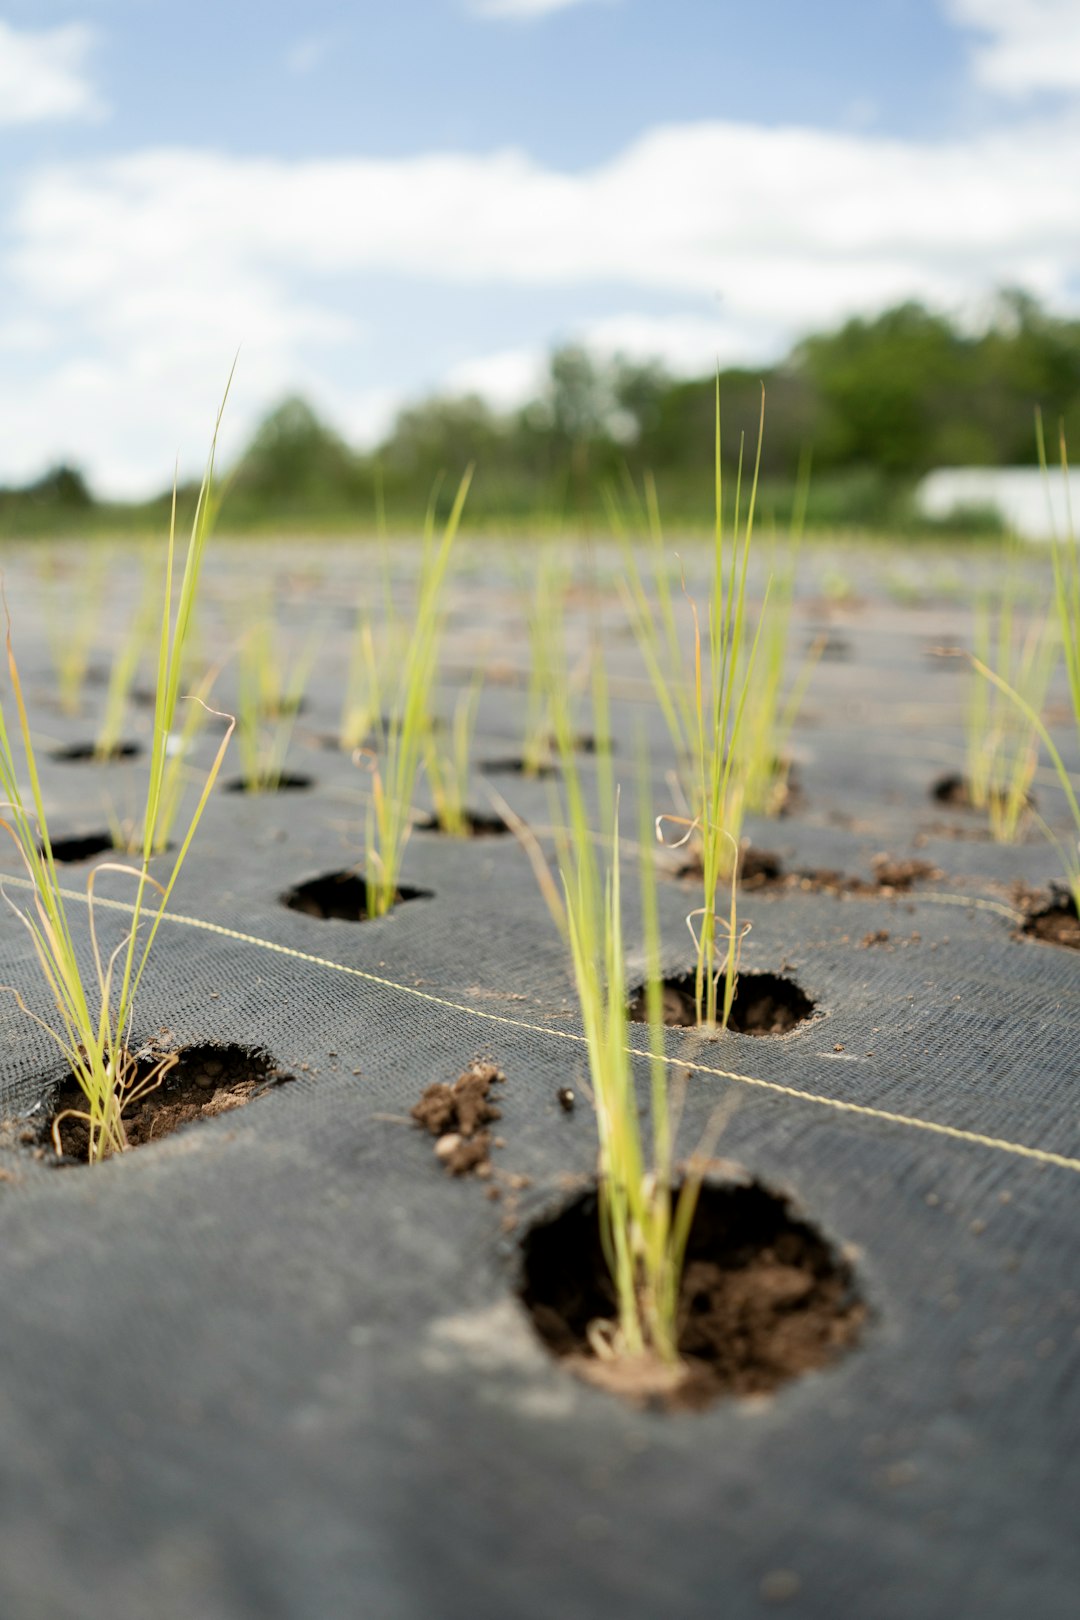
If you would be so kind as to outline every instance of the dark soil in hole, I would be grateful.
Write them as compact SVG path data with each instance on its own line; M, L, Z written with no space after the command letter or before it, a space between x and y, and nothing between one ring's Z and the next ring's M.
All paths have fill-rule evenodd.
M314 918L359 922L367 919L367 887L363 875L351 870L327 874L307 881L281 894L281 903L290 909ZM395 905L413 900L433 898L433 892L403 885L397 890Z
M288 698L283 698L280 703L264 706L260 712L260 718L269 721L296 717L308 710L308 700L303 696Z
M575 734L572 740L573 751L586 755L609 754L615 753L616 747L614 739L609 737L602 742L592 733L583 732ZM549 739L549 745L553 753L557 751L557 738L553 733Z
M267 1089L294 1078L277 1070L268 1055L233 1046L219 1047L210 1045L184 1050L177 1064L165 1074L161 1082L123 1114L129 1145L133 1148L162 1138L185 1125L239 1108ZM72 1117L60 1123L60 1137L65 1158L85 1162L88 1148L88 1131L82 1120ZM43 1139L50 1144L53 1120L65 1110L85 1111L85 1096L72 1078L57 1093Z
M784 1034L814 1015L814 1003L794 980L772 973L744 973L739 976L727 1029L735 1032L757 1036ZM695 974L690 972L663 982L663 1022L669 1027L696 1027ZM635 1022L646 1022L645 990L642 986L634 992L629 1009L629 1018Z
M778 858L764 853L751 881L743 876L742 883L746 888L829 894L868 898L890 897L910 891L917 880L941 878L940 870L927 861L919 859L897 859L884 854L874 856L871 863L874 874L872 880L848 876L830 868L784 872ZM777 871L769 870L772 862L776 863ZM744 857L743 873L748 870Z
M854 647L849 639L834 632L822 630L813 633L807 643L805 650L807 655L816 653L823 661L845 662L851 659Z
M925 656L931 666L944 671L969 669L970 665L963 648L954 644L937 644L924 647Z
M311 789L315 784L312 778L302 774L284 773L273 782L263 781L254 784L243 778L232 779L223 785L223 790L230 793L258 794L280 792L303 791Z
M86 861L97 855L109 852L120 855L115 849L112 837L108 832L52 839L51 844L54 861L63 864L72 864Z
M473 1175L484 1180L492 1176L491 1151L496 1142L485 1126L501 1118L501 1110L488 1099L492 1084L505 1082L505 1075L492 1063L473 1062L451 1086L440 1081L428 1086L411 1112L412 1119L435 1138L434 1154L449 1174L454 1176Z
M465 811L465 817L468 830L467 838L485 838L505 835L511 831L508 825L498 816L481 812ZM456 836L445 833L434 816L420 824L418 829L445 837Z
M781 857L777 854L748 844L741 850L739 860L739 883L742 888L750 890L781 885L786 881ZM696 852L676 851L676 859L682 858L676 869L680 877L700 880L702 873L701 859Z
M749 890L763 887L780 881L783 875L783 865L780 857L773 852L749 846L742 852L739 870L739 880L742 887Z
M370 748L377 745L380 739L396 735L400 728L400 723L394 716L383 716L376 719L365 733L360 746ZM334 751L348 754L354 751L352 747L344 747L338 733L321 733L317 739L318 745L328 751ZM444 733L448 730L447 722L441 716L433 716L430 721L431 729L437 733Z
M1022 933L1067 948L1080 949L1080 920L1072 894L1055 886L1049 904L1031 912L1022 927Z
M597 1196L592 1190L551 1219L534 1226L524 1241L521 1297L544 1344L575 1373L639 1403L678 1409L700 1409L723 1395L758 1396L837 1359L857 1342L867 1316L850 1265L826 1239L791 1209L788 1201L755 1181L705 1182L689 1237L679 1302L679 1347L684 1364L678 1377L658 1384L656 1363L602 1361L593 1354L587 1333L591 1323L616 1319L615 1294L601 1249Z
M93 743L75 744L62 747L54 751L51 756L55 761L74 763L92 762L107 763L131 759L141 756L143 752L141 745L131 742L117 743L107 754L99 755Z
M930 795L934 801L950 808L972 811L982 810L973 803L968 782L962 775L954 773L944 776L933 784ZM1035 807L1035 797L1029 794L1025 800L1030 809ZM997 796L1003 807L1008 797L1002 792Z
M956 773L943 776L934 783L931 789L931 796L934 801L954 808L973 809L967 780L961 775Z
M542 765L530 771L526 769L526 762L521 756L510 756L481 764L478 768L485 775L515 775L533 780L549 779L558 775L558 766L553 763Z

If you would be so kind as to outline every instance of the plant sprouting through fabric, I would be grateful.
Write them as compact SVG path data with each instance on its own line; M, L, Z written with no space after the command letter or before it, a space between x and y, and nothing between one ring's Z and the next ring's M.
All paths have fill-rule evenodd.
M247 792L276 792L284 776L287 752L315 658L316 646L313 638L291 657L284 649L283 636L276 620L271 599L267 593L250 611L249 623L239 644L237 662L237 737L242 779Z
M719 976L736 972L737 926L732 932L731 907L718 908L718 893L722 882L736 883L748 789L756 754L767 753L769 778L775 773L775 738L755 739L747 717L759 648L770 605L770 586L767 582L755 625L749 611L747 589L764 426L764 393L749 492L744 491L744 447L740 441L730 538L724 536L719 384L716 389L714 442L715 514L709 593L703 624L700 606L682 585L690 618L689 634L680 622L653 483L646 482L645 499L653 564L647 583L616 511L613 515L623 539L627 602L637 639L676 753L677 811L658 818L658 836L668 845L685 849L701 879L703 904L694 914L697 955L695 978L698 1022L716 1024L721 1010Z
M436 489L427 510L421 559L419 592L414 619L389 712L380 718L371 748L358 750L356 758L369 768L370 786L365 823L365 875L367 916L377 918L388 914L397 900L402 859L413 824L413 797L432 723L432 696L437 671L443 612L442 606L451 558L472 476L471 466L463 476L440 537L436 525Z
M23 788L5 708L0 704L0 783L6 804L0 822L19 850L32 898L28 910L15 909L31 938L54 1012L47 1018L31 1010L18 991L10 991L59 1048L82 1095L82 1107L71 1111L85 1126L90 1164L127 1149L124 1112L161 1081L176 1057L150 1043L140 1049L135 1044L135 1002L159 926L221 766L233 725L225 731L167 876L160 880L150 873L151 853L163 844L164 819L168 813L169 747L181 698L181 672L209 528L209 503L222 401L183 562L175 609L172 594L177 560L175 490L165 558L160 629L157 646L154 730L143 820L143 856L138 866L108 862L97 867L87 882L88 960L80 946L57 871L37 763L33 733L8 622L7 663L27 787ZM129 923L119 944L107 953L102 948L95 916L95 884L104 872L119 872L135 881ZM53 1141L60 1152L62 1115L53 1124Z

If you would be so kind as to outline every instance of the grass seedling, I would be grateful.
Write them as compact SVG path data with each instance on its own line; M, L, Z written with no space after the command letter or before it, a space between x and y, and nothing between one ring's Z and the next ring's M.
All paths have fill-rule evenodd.
M550 909L569 950L587 1050L587 1062L598 1131L598 1190L601 1245L614 1286L617 1320L593 1323L588 1336L598 1358L635 1357L656 1363L670 1387L679 1380L678 1299L685 1250L701 1185L700 1160L690 1163L676 1192L673 1153L675 1132L664 1055L659 923L652 844L652 816L645 769L640 768L641 885L648 1029L648 1060L651 1104L651 1163L639 1118L627 1006L627 962L624 939L618 797L611 778L609 753L596 754L600 823L613 829L607 856L602 856L591 824L575 752L565 678L559 682L552 707L563 791L557 822L558 883L533 835L513 816L511 822L525 846ZM609 738L606 683L601 662L592 669L595 736Z
M148 842L146 819L123 821L113 813L111 824L115 847L132 856L165 854L173 846L173 836L188 780L193 774L189 762L196 740L205 727L209 716L219 713L208 706L221 666L217 665L205 672L183 707L179 729L170 733L165 746L165 764L153 824L149 834L153 842ZM227 717L227 724L232 725L231 717Z
M385 687L384 670L400 666L405 656L409 629L402 621L394 602L391 556L386 527L381 468L376 463L376 521L382 592L382 615L381 634L376 636L372 612L365 600L358 607L346 674L339 728L339 745L344 752L355 753L372 733L384 712Z
M754 626L748 613L747 588L764 425L764 393L749 493L744 506L744 446L740 443L730 540L724 533L719 386L717 382L714 449L715 514L710 591L704 632L697 603L687 596L691 620L689 639L680 630L653 484L645 485L653 563L649 589L625 533L626 599L635 632L676 752L679 813L658 818L660 840L689 850L702 879L703 905L695 913L697 1021L712 1025L718 1023L720 975L734 976L738 922L733 924L734 897L727 916L718 911L717 898L721 882L735 884L747 795L747 761L755 755L756 744L748 741L748 708L763 628L769 615L769 583ZM775 755L769 746L770 778Z
M132 690L144 652L153 643L154 629L158 611L155 586L148 574L144 579L141 597L126 634L121 640L111 666L104 709L94 745L94 755L98 760L107 761L115 757L121 744L124 725Z
M777 566L775 545L769 569L768 611L761 615L758 651L745 672L748 699L743 723L741 773L744 780L744 802L747 813L771 816L780 814L788 800L791 763L789 752L790 736L825 641L819 637L807 652L789 686L786 677L797 571L809 494L810 465L808 456L800 467L788 552L783 567Z
M526 598L526 616L530 656L522 762L523 775L534 778L543 775L551 767L553 739L551 696L556 684L556 672L552 664L553 648L561 641L564 601L567 584L567 569L558 551L551 546L541 552L534 574L530 577Z
M1052 545L1054 578L1053 608L1063 653L1071 706L1078 739L1080 739L1080 553L1069 498L1069 462L1063 428L1059 435L1059 457L1065 493L1065 534L1055 532ZM1064 793L1074 826L1075 840L1065 847L1050 833L1061 856L1074 906L1080 916L1080 803L1064 760L1040 714L1027 696L977 655L973 661L976 670L1021 714L1030 729L1044 744ZM1048 466L1041 414L1036 419L1039 462L1048 481Z
M381 716L372 749L358 751L358 758L367 760L372 775L365 826L366 915L373 918L385 916L397 901L402 860L413 823L412 802L426 743L432 728L432 694L437 671L443 612L442 604L453 549L472 476L471 466L462 478L441 536L437 535L435 514L437 489L429 503L424 530L418 600L394 701L388 714Z
M55 609L46 613L48 640L57 677L60 708L66 715L76 716L80 713L83 691L94 641L99 629L110 557L107 547L99 544L90 547L88 561L80 567L78 578L62 603L58 600L62 577L51 554L46 562L45 575L48 593L54 599Z
M317 651L313 640L290 660L281 649L281 638L270 603L267 599L240 642L238 655L237 734L242 778L246 792L274 792L282 782L289 744Z
M477 678L458 698L455 705L448 747L441 746L438 729L433 724L427 731L424 748L424 765L437 822L443 833L455 837L469 837L472 831L466 804L471 751L482 682Z
M992 837L1001 844L1015 842L1029 814L1030 792L1038 762L1038 733L1005 690L1018 694L1033 711L1041 712L1058 652L1046 623L1032 623L1018 648L1016 644L1011 579L1014 550L1007 552L1010 567L995 608L986 598L976 605L974 644L975 675L967 707L965 776L971 806L986 813ZM1002 684L988 683L977 670L992 669Z
M186 551L175 610L173 588L176 557L176 498L174 494L165 563L152 744L143 829L144 856L138 867L105 862L87 881L90 972L84 966L53 855L30 724L8 622L7 657L29 794L24 796L4 709L0 704L0 781L7 811L0 821L20 852L32 897L28 911L15 910L28 931L56 1014L52 1022L31 1010L18 990L12 990L20 1006L43 1027L62 1053L86 1105L70 1112L85 1124L90 1164L127 1149L124 1112L160 1082L176 1058L151 1044L141 1052L134 1047L135 1001L157 932L223 760L232 726L225 732L166 880L160 883L149 874L149 852L160 846L168 770L168 748L180 699L181 670L208 531L208 513L220 410ZM105 871L123 872L136 880L130 922L120 943L106 955L100 945L94 907L95 881ZM53 1123L54 1144L61 1151L60 1115Z
M361 746L372 731L381 714L381 693L380 668L371 616L363 604L358 610L347 667L338 735L339 745L344 752L352 753Z

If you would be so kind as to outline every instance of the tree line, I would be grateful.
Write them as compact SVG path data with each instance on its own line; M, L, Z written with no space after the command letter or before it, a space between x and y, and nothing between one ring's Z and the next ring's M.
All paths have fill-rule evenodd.
M476 396L428 398L401 411L383 443L365 452L351 447L300 397L285 399L265 417L229 474L225 520L236 527L341 526L416 523L431 496L448 500L466 463L477 465L469 512L474 522L544 525L608 520L613 500L632 515L645 477L653 478L664 515L676 522L706 522L711 508L716 376L677 380L657 364L598 358L577 345L554 351L538 396L517 410L498 412ZM912 524L911 493L919 476L936 465L1023 465L1036 460L1035 411L1080 444L1080 320L1051 314L1025 292L1000 293L985 323L976 329L912 301L801 340L781 362L764 368L724 368L719 375L724 461L729 471L756 454L762 385L766 401L761 466L765 512L783 521L796 501L801 469L810 467L809 520L824 524ZM120 512L97 503L77 469L58 466L30 487L0 491L0 525L81 522ZM160 502L126 511L150 519Z

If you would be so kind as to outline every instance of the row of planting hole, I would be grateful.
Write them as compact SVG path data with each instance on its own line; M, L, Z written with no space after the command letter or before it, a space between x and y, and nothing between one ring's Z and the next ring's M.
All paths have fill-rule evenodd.
M596 1187L586 1188L529 1226L523 1237L514 1288L545 1349L580 1376L630 1400L670 1409L700 1410L720 1397L761 1395L841 1357L859 1342L868 1315L849 1262L785 1197L757 1181L730 1173L722 1180L707 1179L701 1186L686 1248L678 1316L681 1372L676 1382L628 1367L618 1368L591 1353L596 1324L615 1323L618 1307L602 1250ZM295 1077L277 1068L267 1052L207 1044L185 1050L174 1068L133 1107L125 1122L131 1149L154 1143L180 1129L239 1108ZM60 1143L60 1169L85 1161L87 1145L81 1094L71 1080L54 1097L46 1126L25 1131L26 1145Z

